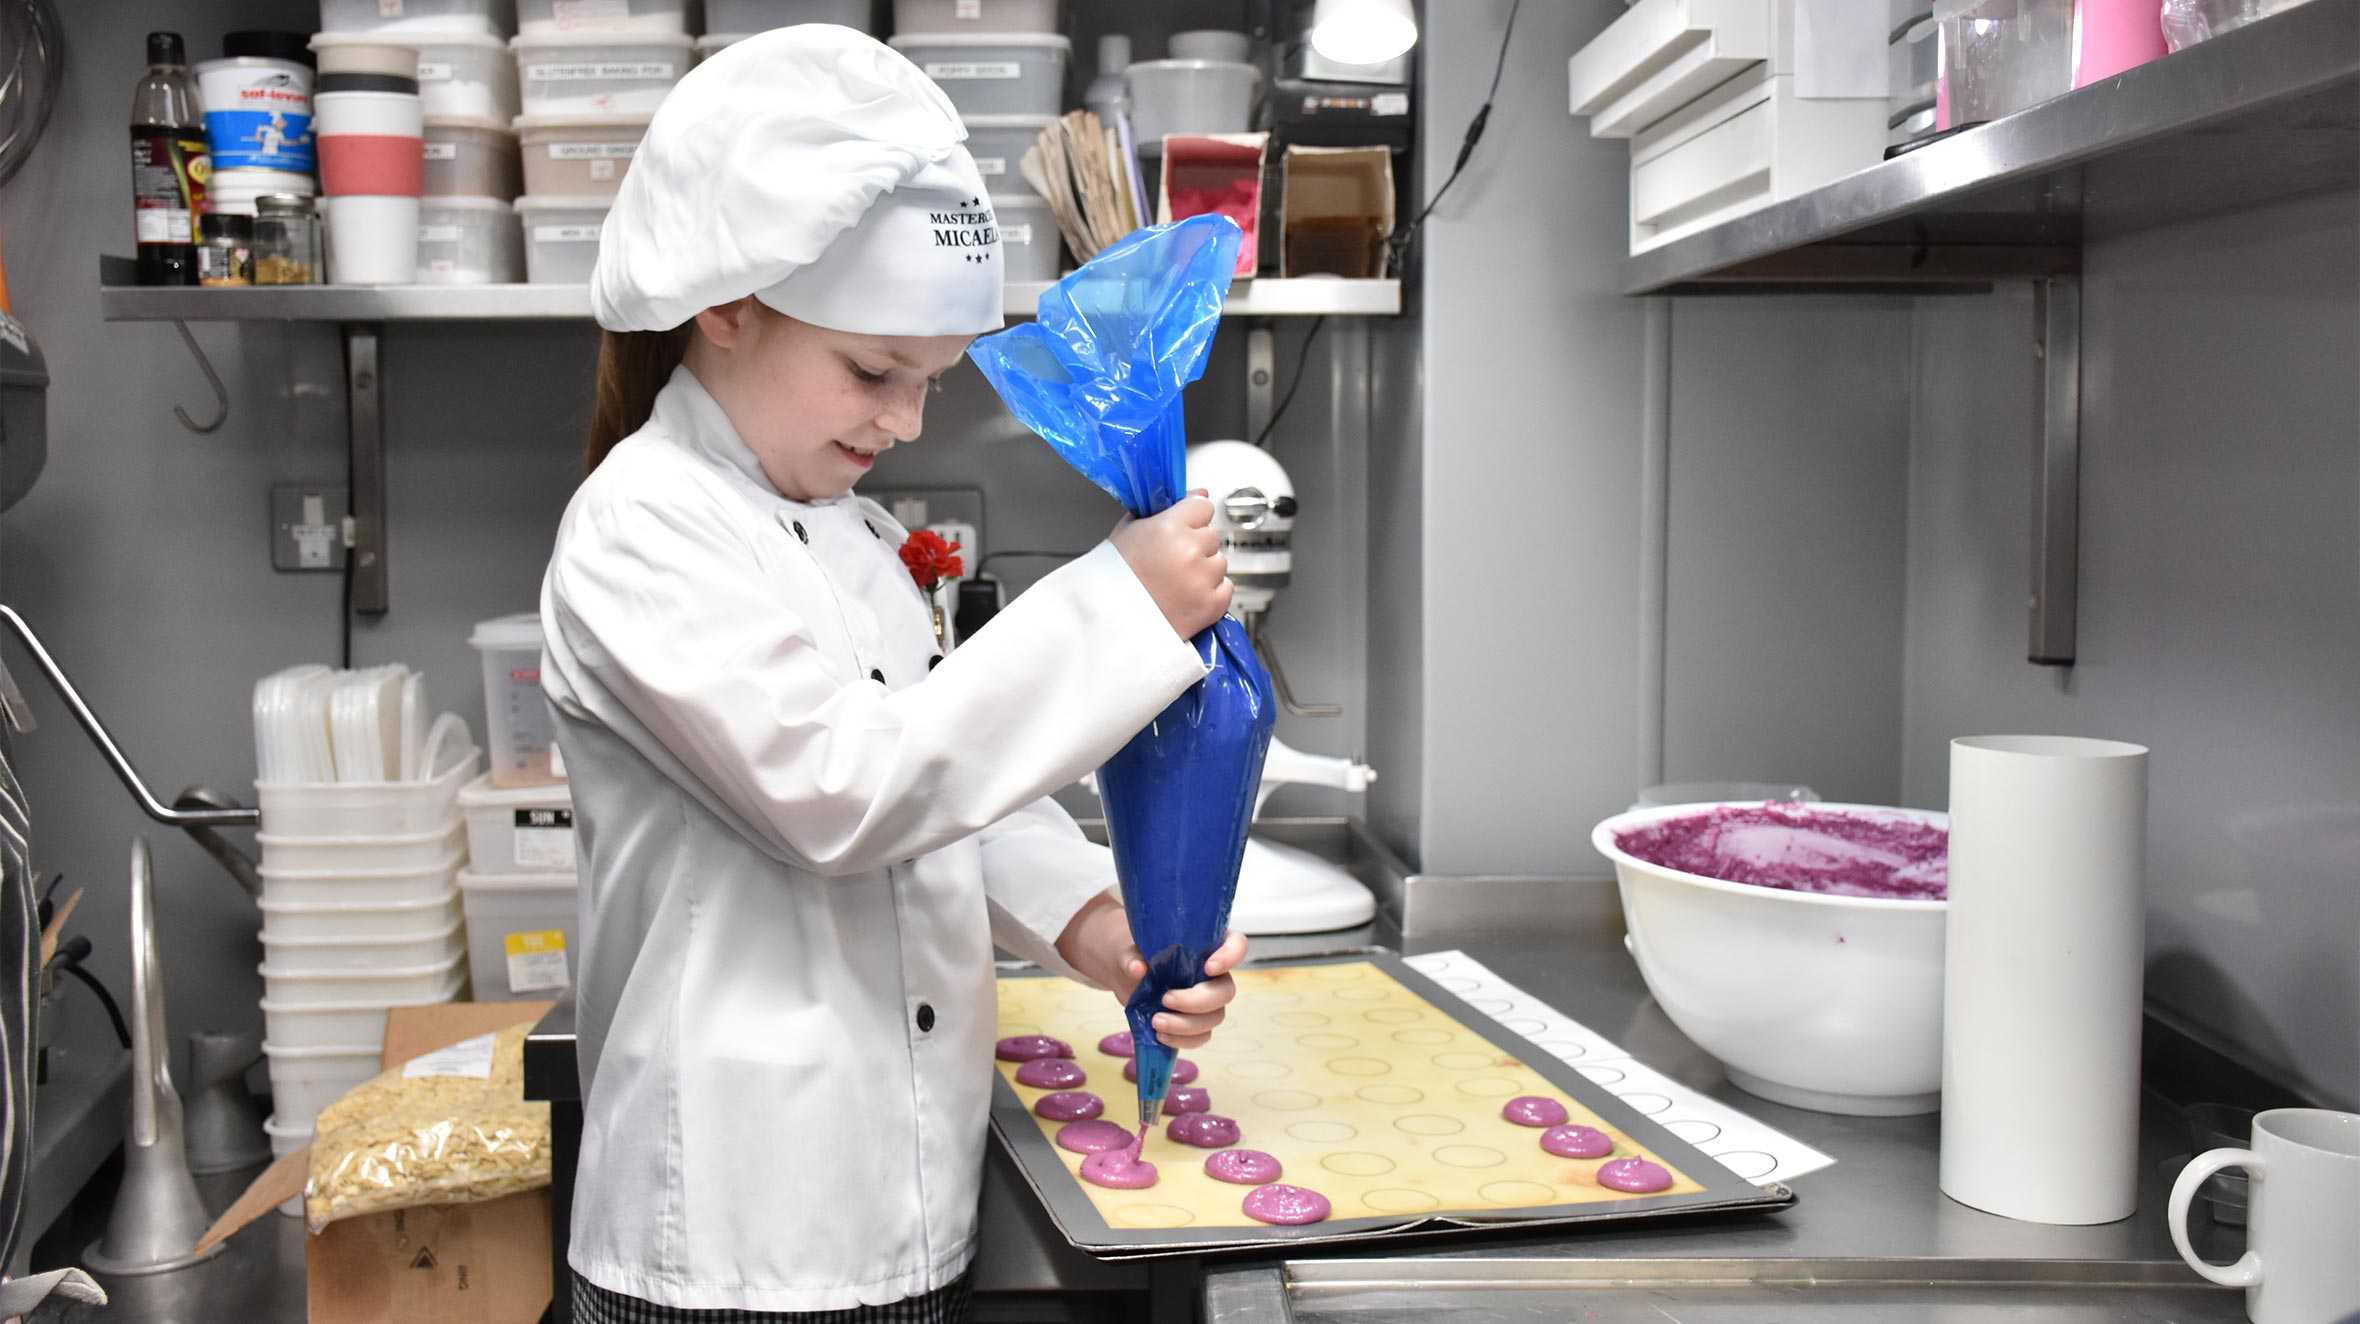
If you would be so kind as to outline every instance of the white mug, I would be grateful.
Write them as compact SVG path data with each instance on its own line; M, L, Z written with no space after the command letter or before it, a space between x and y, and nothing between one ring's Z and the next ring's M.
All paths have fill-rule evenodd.
M2197 1273L2218 1284L2246 1289L2246 1311L2254 1324L2304 1324L2341 1320L2360 1311L2360 1114L2300 1108L2266 1111L2254 1117L2250 1149L2213 1149L2192 1160L2177 1178L2168 1203L2168 1225L2178 1252ZM2250 1178L2247 1251L2232 1265L2206 1263L2191 1246L2186 1221L2191 1201L2205 1180L2227 1167L2244 1167Z

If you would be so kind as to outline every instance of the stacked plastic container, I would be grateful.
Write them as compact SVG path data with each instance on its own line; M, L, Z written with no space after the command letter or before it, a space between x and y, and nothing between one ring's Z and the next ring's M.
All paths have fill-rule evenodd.
M572 802L540 678L542 635L538 614L527 613L481 622L469 640L482 657L491 758L489 771L459 792L457 804L464 818L470 864L456 876L464 908L468 959L476 998L487 1001L550 997L570 986L576 965L578 879Z
M449 713L426 726L422 681L401 666L344 672L301 666L264 678L255 689L263 919L265 1051L274 1095L273 1141L301 1144L319 1110L376 1073L389 1008L451 1001L466 990L465 946L455 877L465 860L465 836L456 798L481 765L463 719Z
M695 61L686 0L611 0L594 6L559 0L518 0L518 35L511 43L521 87L521 115L511 122L522 153L524 194L512 204L523 225L527 279L533 283L584 283L595 265L599 232L632 155L656 107Z
M970 129L969 148L985 178L1000 231L1005 278L1012 282L1053 280L1060 267L1060 237L1051 208L1024 181L1019 166L1025 149L1062 108L1072 40L1057 32L1058 0L895 0L893 45L941 87Z

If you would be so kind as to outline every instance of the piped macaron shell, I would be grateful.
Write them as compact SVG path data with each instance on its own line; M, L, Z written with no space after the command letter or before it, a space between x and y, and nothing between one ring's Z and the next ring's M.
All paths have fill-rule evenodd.
M1156 1184L1159 1174L1156 1165L1137 1157L1127 1148L1097 1152L1087 1156L1080 1165L1080 1175L1086 1180L1103 1187L1126 1190L1147 1188Z
M1674 1182L1669 1170L1645 1159L1634 1157L1609 1161L1601 1165L1596 1174L1597 1184L1614 1190L1641 1194L1658 1192L1668 1189Z
M1087 1083L1086 1072L1072 1060L1063 1058L1038 1058L1022 1062L1014 1072L1016 1083L1030 1087L1060 1090L1069 1090Z
M1560 1101L1546 1096L1520 1096L1510 1099L1503 1107L1502 1115L1507 1121L1522 1126L1538 1128L1552 1127L1566 1123L1569 1117L1568 1111Z
M1127 1058L1133 1057L1135 1053L1135 1045L1129 1031L1107 1034L1099 1042L1097 1046L1099 1052L1104 1055Z
M1171 1082L1176 1085L1184 1085L1192 1083L1198 1076L1199 1070L1195 1063L1185 1058L1175 1057L1171 1074ZM1135 1059L1126 1063L1123 1074L1126 1081L1137 1082L1137 1064Z
M1137 1133L1108 1121L1091 1119L1072 1122L1058 1129L1055 1139L1059 1146L1075 1153L1093 1154L1115 1149L1128 1149L1137 1139Z
M1565 1158L1580 1159L1604 1158L1614 1152L1613 1139L1601 1131L1584 1125L1556 1125L1544 1131L1539 1141L1540 1147L1550 1154Z
M1249 1217L1266 1224L1293 1226L1323 1221L1329 1216L1331 1207L1327 1198L1314 1191L1281 1183L1272 1183L1255 1188L1243 1198L1241 1209Z
M1166 1135L1175 1142L1206 1149L1223 1149L1236 1145L1241 1137L1239 1127L1233 1119L1208 1112L1186 1114L1175 1119L1167 1126Z
M1035 1114L1047 1120L1065 1122L1093 1119L1103 1115L1105 1102L1095 1094L1084 1091L1059 1091L1042 1096L1034 1105Z
M1172 1088L1168 1093L1162 1108L1163 1114L1174 1117L1209 1111L1211 1106L1209 1091L1203 1088L1182 1086Z
M1276 1157L1263 1151L1233 1148L1221 1150L1208 1156L1203 1165L1207 1175L1222 1181L1240 1185L1257 1186L1276 1181L1283 1173L1282 1165Z
M1019 1063L1040 1059L1070 1059L1075 1055L1070 1045L1053 1037L1042 1035L1019 1035L999 1039L995 1046L995 1055L999 1060Z

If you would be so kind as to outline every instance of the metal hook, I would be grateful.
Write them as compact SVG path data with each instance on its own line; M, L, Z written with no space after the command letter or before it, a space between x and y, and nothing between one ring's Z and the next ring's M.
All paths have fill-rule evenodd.
M230 401L225 387L209 360L184 321L175 320L173 324L196 361L215 397L217 413L209 423L199 423L177 405L172 409L175 417L183 427L194 433L209 434L219 429L228 418Z

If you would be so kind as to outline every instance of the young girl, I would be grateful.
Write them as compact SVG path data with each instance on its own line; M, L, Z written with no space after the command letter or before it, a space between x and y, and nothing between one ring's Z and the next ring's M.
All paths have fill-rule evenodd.
M721 52L678 84L652 122L604 228L592 294L604 335L587 479L566 512L543 587L544 675L576 807L584 877L578 1007L585 1118L571 1245L576 1319L613 1322L830 1313L828 1319L960 1319L973 1249L995 1041L993 941L1054 971L1110 989L1108 1024L1144 972L1112 886L1112 863L1046 795L1102 762L1204 673L1188 638L1225 612L1231 591L1202 498L1118 528L1107 542L1039 583L946 658L898 549L906 532L852 488L886 448L918 438L925 397L975 335L1001 326L1002 274L991 204L948 99L899 54L844 28L809 26L765 32ZM1199 1045L1221 1018L1245 944L1232 934L1196 987L1167 996L1156 1029L1174 1047Z

